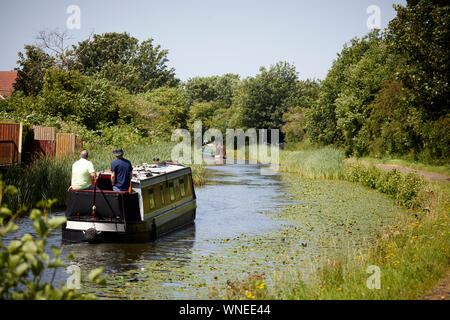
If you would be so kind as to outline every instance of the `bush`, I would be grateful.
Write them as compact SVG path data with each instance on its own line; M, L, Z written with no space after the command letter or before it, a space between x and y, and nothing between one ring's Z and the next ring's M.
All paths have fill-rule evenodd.
M413 173L409 173L405 175L401 174L398 170L393 170L387 171L377 168L373 165L369 166L358 164L353 164L348 166L344 176L344 179L354 183L358 183L370 188L375 189L396 199L399 204L409 208L414 208L418 206L420 201L419 197L421 190L423 190L426 183L421 177Z
M53 286L53 280L49 283L42 282L41 277L45 270L53 270L55 275L57 269L66 267L65 263L60 257L62 250L56 246L51 247L52 256L46 252L47 237L50 232L58 228L67 221L65 217L49 217L48 212L54 200L41 201L39 205L40 209L32 209L29 216L36 234L36 239L30 234L23 235L20 240L12 240L7 244L3 242L3 237L8 234L17 231L19 227L13 222L17 214L13 215L11 210L2 204L3 195L17 193L17 188L10 186L6 186L0 179L0 300L47 299L57 300L66 299L97 299L93 294L82 295L64 285L60 288ZM95 281L99 284L105 284L105 278L100 276L103 271L103 267L90 271L89 280Z

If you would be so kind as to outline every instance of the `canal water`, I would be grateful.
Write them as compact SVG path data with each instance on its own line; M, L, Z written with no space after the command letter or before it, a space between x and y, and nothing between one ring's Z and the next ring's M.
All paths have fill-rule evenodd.
M71 252L75 258L74 262L67 261L68 264L75 264L83 270L87 271L101 266L105 268L105 273L110 280L112 276L117 276L115 285L118 289L128 281L138 282L139 275L152 262L157 264L156 273L160 272L163 286L170 287L181 287L184 283L175 283L171 280L164 281L164 275L168 274L168 269L178 269L208 255L220 255L223 245L231 239L241 236L263 235L280 228L280 223L261 213L276 209L285 204L283 187L284 183L277 174L267 175L261 175L260 165L241 164L229 165L207 167L207 182L205 186L196 189L197 201L197 210L195 224L150 243L140 244L61 244L61 230L53 231L48 238L48 248L62 245L64 258ZM26 233L33 233L33 228L29 219L25 217L16 220L19 226L19 231L9 235L5 240L17 239ZM124 298L130 296L122 296L119 289L109 295L107 288L94 288L95 293L106 298ZM54 283L66 282L69 275L62 268L56 275ZM184 296L179 289L173 294L167 292L165 297L174 297L197 298ZM120 275L131 271L137 271L133 276L124 275L126 280L120 282ZM42 281L50 280L53 274L46 274ZM159 298L149 292L146 298ZM64 215L62 212L54 215ZM203 274L204 279L209 275Z
M275 281L274 274L288 266L292 272L304 272L306 277L312 266L311 261L320 254L323 243L318 239L329 239L341 228L341 234L360 230L365 236L383 224L396 208L391 201L380 195L343 181L300 181L299 188L283 174L261 174L261 165L237 164L207 167L207 184L197 189L197 211L195 224L149 243L139 244L61 244L61 230L54 230L48 238L48 248L62 245L64 258L71 252L76 260L67 262L80 268L84 273L99 267L104 267L108 285L101 286L85 282L81 284L80 292L91 292L103 299L201 299L216 298L214 291L223 289L228 281L240 279L250 274L265 275L269 285ZM32 222L27 217L16 220L20 229L7 237L6 241L19 238L26 233L33 233ZM65 283L69 276L62 267L55 276L54 284ZM367 219L370 229L359 227L354 221ZM43 281L49 281L53 275L49 273L43 277ZM288 216L295 207L296 217ZM350 207L342 207L343 202L348 202ZM299 218L298 209L305 211Z

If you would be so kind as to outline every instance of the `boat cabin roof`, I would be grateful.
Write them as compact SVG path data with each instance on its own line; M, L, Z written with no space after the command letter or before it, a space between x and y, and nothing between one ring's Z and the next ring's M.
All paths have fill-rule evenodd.
M191 172L190 168L177 163L170 162L170 163L162 162L158 164L149 164L145 163L133 166L132 181L133 189L145 187L164 181L175 178L190 174ZM110 175L112 173L109 171L99 172L99 176L103 176L104 178Z
M138 182L136 183L154 178L154 177L163 175L186 169L186 167L182 165L178 164L166 164L160 165L143 163L139 165L133 166L133 175L132 182Z

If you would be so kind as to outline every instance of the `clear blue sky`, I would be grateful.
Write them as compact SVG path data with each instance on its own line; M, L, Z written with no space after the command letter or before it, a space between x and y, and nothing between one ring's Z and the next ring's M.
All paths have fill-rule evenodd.
M141 41L150 38L169 51L169 66L175 68L177 77L185 80L191 77L237 73L243 77L256 75L262 65L267 67L281 60L294 63L301 79L312 78L323 79L344 43L356 36L361 37L369 32L366 22L370 15L365 12L370 5L377 5L381 10L381 27L385 28L390 20L395 16L394 3L405 5L405 0L245 0L238 1L232 0L221 1L209 0L168 0L164 1L142 0L82 0L2 0L0 8L1 45L0 54L0 70L11 70L16 66L17 52L22 50L25 44L34 44L36 35L40 30L57 28L64 30L69 16L66 12L68 5L78 5L81 10L81 29L71 31L74 43L86 39L90 33L127 32Z

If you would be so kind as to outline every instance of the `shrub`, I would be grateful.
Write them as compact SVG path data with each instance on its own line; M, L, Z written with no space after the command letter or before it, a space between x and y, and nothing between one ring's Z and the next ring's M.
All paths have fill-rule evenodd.
M399 204L409 208L414 208L418 206L420 201L419 196L425 185L425 180L414 173L410 173L405 175L401 174L398 170L385 171L374 166L367 166L359 164L353 164L347 167L347 169L343 178L351 182L358 183L370 188L375 189L396 199Z
M13 222L17 214L13 215L11 210L2 204L3 195L17 193L17 188L10 186L6 186L0 179L0 299L4 300L17 299L50 299L54 300L67 299L97 299L93 294L82 295L64 285L60 288L53 286L53 279L48 283L42 282L41 278L45 270L53 270L53 276L57 269L66 267L65 263L60 257L62 249L54 246L51 247L52 256L46 252L47 236L51 231L56 229L66 222L66 218L57 216L49 217L48 212L54 200L41 201L39 205L40 209L33 209L30 213L30 218L36 234L36 239L30 234L23 235L20 240L12 240L7 244L3 242L3 236L16 231L19 227ZM103 271L103 267L90 271L89 280L95 281L99 284L105 284L105 278L100 276Z

